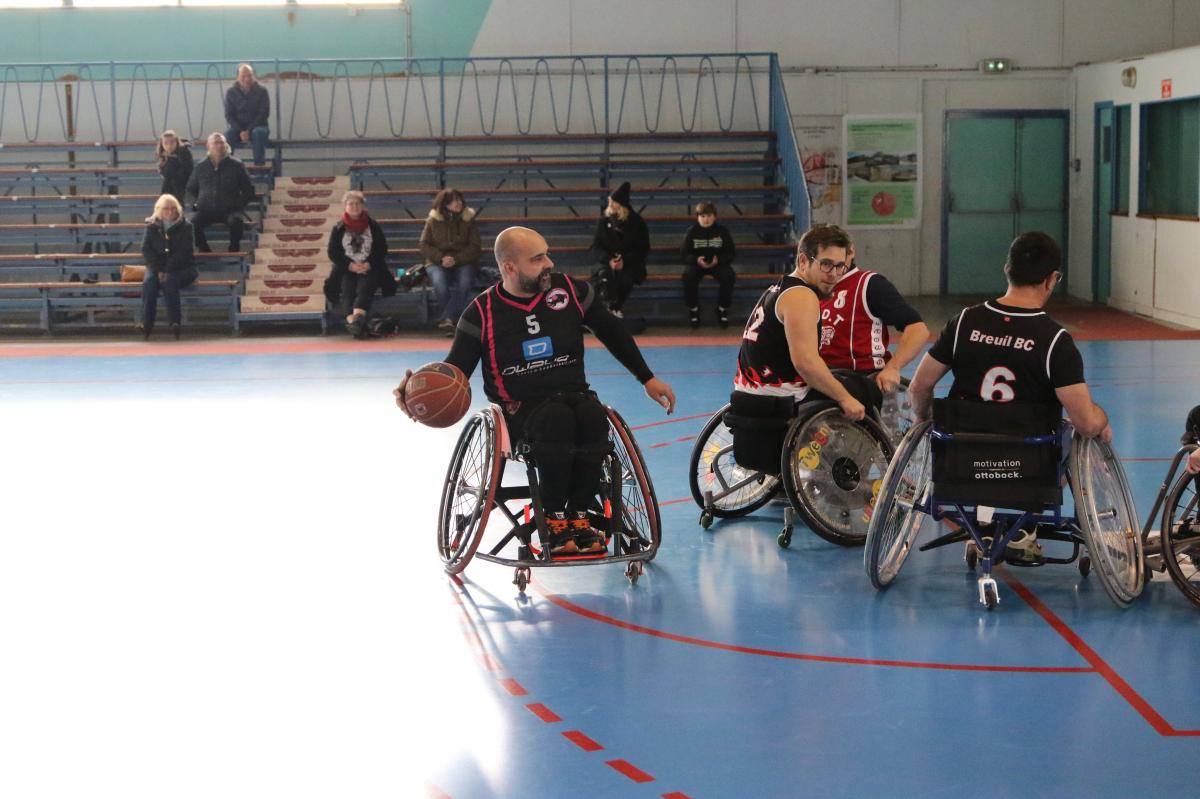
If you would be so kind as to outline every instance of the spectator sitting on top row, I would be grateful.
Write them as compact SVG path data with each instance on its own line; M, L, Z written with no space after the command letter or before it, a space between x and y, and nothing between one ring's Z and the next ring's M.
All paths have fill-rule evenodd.
M253 68L248 64L242 63L238 68L236 81L226 92L224 101L225 115L228 126L226 136L231 148L247 143L252 147L254 164L260 166L265 163L265 150L269 136L270 96L266 89L257 82Z

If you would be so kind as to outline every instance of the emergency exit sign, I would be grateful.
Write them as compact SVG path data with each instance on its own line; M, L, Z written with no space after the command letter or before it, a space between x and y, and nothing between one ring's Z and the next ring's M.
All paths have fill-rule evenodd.
M1164 100L1172 97L1172 79L1163 79L1161 82L1161 96Z

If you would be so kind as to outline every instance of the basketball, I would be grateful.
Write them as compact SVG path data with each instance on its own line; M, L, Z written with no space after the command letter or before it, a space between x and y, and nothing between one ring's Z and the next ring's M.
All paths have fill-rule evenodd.
M471 404L471 390L467 379L458 367L442 362L434 362L425 365L414 372L404 388L402 399L410 415L421 423L434 428L444 428L455 424L463 418Z

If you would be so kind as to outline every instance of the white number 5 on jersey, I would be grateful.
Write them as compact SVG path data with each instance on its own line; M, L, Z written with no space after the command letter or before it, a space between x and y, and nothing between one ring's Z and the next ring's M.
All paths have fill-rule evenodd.
M525 317L528 333L531 335L535 335L540 332L540 324L536 318L536 315L532 314Z

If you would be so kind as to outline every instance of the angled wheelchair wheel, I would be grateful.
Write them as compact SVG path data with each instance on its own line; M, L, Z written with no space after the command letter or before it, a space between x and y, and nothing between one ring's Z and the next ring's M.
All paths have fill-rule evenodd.
M1111 600L1120 607L1126 607L1140 594L1144 585L1144 564L1140 526L1124 470L1111 447L1098 439L1084 439L1076 434L1073 442L1068 466L1072 492L1075 500L1077 520L1094 568Z
M857 423L847 419L836 404L829 402L814 402L802 405L784 440L781 469L783 486L790 501L813 531L826 540L842 546L861 546L865 541L876 498L893 451L890 439L877 422L869 418Z
M601 494L608 497L610 488L616 485L620 500L619 533L624 536L623 549L628 553L639 551L648 552L646 560L653 560L661 541L661 533L658 502L641 453L627 425L621 416L611 407L607 409L610 425L610 439L614 449L613 457L606 459L603 472Z
M888 435L894 447L898 447L901 440L915 422L915 415L908 389L910 382L908 378L902 377L896 391L885 394L879 414L879 420L880 424Z
M1200 508L1198 504L1198 489L1200 478L1184 471L1171 487L1166 500L1161 527L1162 557L1168 573L1175 584L1191 602L1200 605Z
M875 588L883 591L893 581L900 571L921 529L926 514L917 507L928 501L931 488L932 460L929 432L933 423L926 421L913 426L904 437L887 469L869 526L864 555L864 567Z
M727 404L708 421L697 438L691 453L689 475L692 496L699 507L706 508L706 492L711 494L712 501L711 514L720 518L731 518L751 513L769 502L779 489L780 483L778 476L752 471L739 466L734 460L732 431L724 424L724 416L731 406Z
M440 504L438 527L438 549L446 571L452 574L459 573L467 566L478 547L495 501L496 490L502 476L503 454L499 448L497 411L488 407L471 416L459 437L447 474Z

